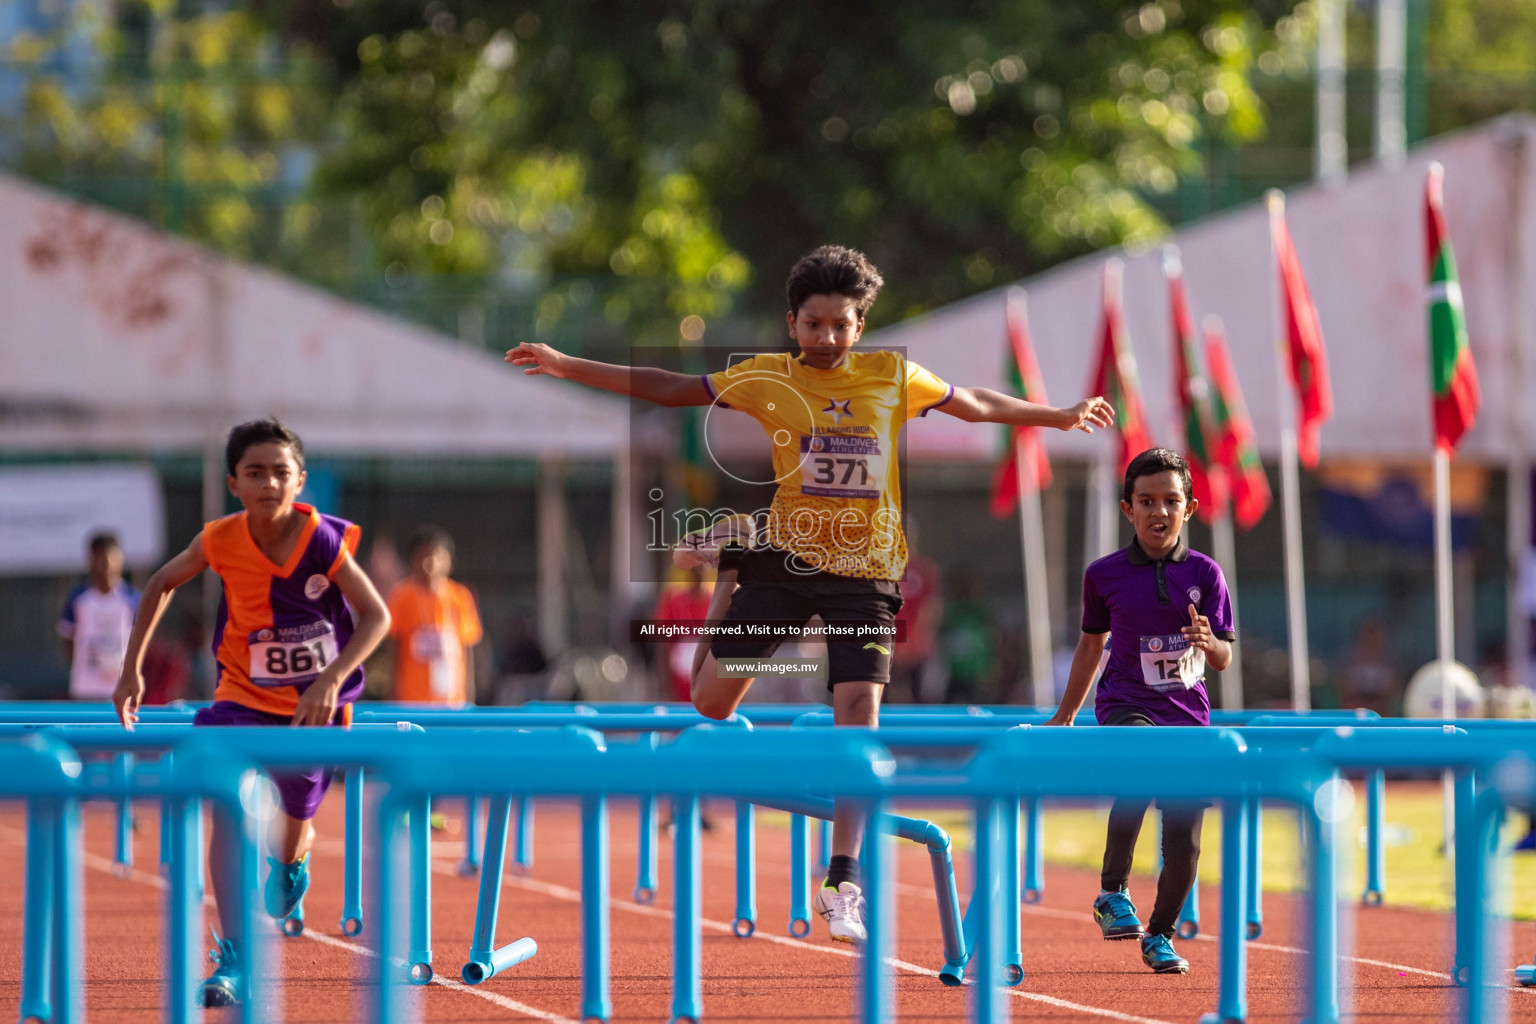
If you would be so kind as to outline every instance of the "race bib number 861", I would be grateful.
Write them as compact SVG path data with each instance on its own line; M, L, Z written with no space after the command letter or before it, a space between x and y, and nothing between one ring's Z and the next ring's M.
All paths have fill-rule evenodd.
M1142 636L1139 643L1140 657L1144 683L1156 691L1167 691L1191 688L1204 679L1205 655L1203 650L1191 646L1189 640L1181 634L1167 636Z
M322 670L336 659L338 651L335 634L329 622L318 622L306 626L259 630L249 637L250 663L249 675L253 684L267 687L301 685L314 681Z

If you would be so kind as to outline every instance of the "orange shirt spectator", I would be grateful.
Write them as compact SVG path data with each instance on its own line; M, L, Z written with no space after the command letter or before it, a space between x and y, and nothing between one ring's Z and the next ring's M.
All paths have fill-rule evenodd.
M423 528L413 537L409 557L412 573L393 588L388 599L395 655L391 699L404 702L451 705L474 703L473 648L482 640L482 627L474 597L467 587L449 578L454 550L450 537L437 528Z

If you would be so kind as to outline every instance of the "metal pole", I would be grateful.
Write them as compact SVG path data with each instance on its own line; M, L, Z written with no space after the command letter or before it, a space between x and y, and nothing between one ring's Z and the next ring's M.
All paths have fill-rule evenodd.
M566 599L564 575L566 537L562 463L554 457L539 460L537 503L537 589L539 601L538 619L539 639L547 655L554 658L566 648Z
M1456 717L1455 691L1451 671L1454 660L1454 618L1450 540L1449 453L1437 445L1433 461L1434 489L1434 536L1437 662L1441 681L1441 716L1449 721ZM1448 771L1442 774L1442 817L1444 841L1447 859L1454 858L1455 821L1453 811L1453 775Z
M1347 175L1347 149L1345 133L1345 29L1343 0L1318 0L1318 31L1316 108L1315 177L1326 184L1340 184Z
M1031 681L1031 699L1037 707L1053 706L1055 693L1052 665L1052 633L1048 601L1047 574L1041 496L1038 488L1028 475L1029 469L1022 445L1014 444L1014 452L1018 489L1019 516L1024 567L1025 594L1028 617L1028 640Z
M1530 621L1533 610L1527 603L1527 593L1536 583L1526 579L1532 559L1532 465L1524 406L1528 403L1533 327L1527 312L1526 293L1533 281L1525 240L1529 235L1529 164L1525 134L1512 132L1509 138L1511 213L1507 220L1505 289L1507 298L1508 352L1505 372L1508 440L1507 479L1507 590L1506 658L1511 679L1518 685L1531 685Z
M1213 546L1216 559L1225 577L1231 606L1233 629L1239 632L1235 539L1231 510L1229 506L1212 524ZM1221 672L1222 710L1242 710L1245 706L1240 653L1235 651L1230 665Z
M1278 415L1280 442L1286 597L1293 711L1310 710L1309 658L1305 606L1305 590L1300 517L1299 474L1296 427L1287 413L1295 403L1290 389L1279 285L1278 260L1273 243L1277 224L1284 216L1284 197L1277 189L1267 193L1271 228L1271 275L1275 309L1274 322L1279 332L1276 343Z
M1405 103L1404 91L1407 41L1405 0L1378 0L1375 153L1377 160L1388 166L1401 166L1406 152Z

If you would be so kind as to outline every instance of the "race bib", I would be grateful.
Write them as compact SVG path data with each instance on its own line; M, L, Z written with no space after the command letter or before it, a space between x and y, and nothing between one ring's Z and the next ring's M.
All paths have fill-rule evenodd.
M113 673L120 671L126 651L126 636L118 633L92 635L86 639L82 653L87 668L93 671Z
M1205 655L1202 649L1190 645L1189 639L1181 634L1167 636L1144 636L1140 638L1140 656L1144 682L1148 687L1160 692L1191 688L1204 679Z
M801 490L803 494L837 498L879 499L885 478L885 456L876 437L863 435L816 434L801 436Z
M448 646L444 631L436 626L418 628L413 632L411 642L412 655L420 662L430 662L445 659Z
M282 627L259 630L249 637L251 682L255 685L268 687L303 685L314 681L322 670L336 659L338 652L335 634L331 623L323 621L300 627Z

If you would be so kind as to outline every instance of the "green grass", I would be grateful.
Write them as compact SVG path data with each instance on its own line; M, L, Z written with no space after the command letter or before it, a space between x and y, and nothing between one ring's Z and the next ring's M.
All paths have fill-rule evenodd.
M1385 810L1385 891L1388 905L1447 911L1453 905L1449 865L1440 852L1442 835L1441 789L1438 783L1390 783ZM1101 865L1108 808L1047 807L1045 815L1045 855L1047 862L1097 871ZM1295 813L1276 805L1263 810L1263 887L1266 891L1287 892L1300 888L1301 875ZM1536 853L1515 853L1497 889L1513 902L1512 915L1516 920L1536 920ZM1341 892L1358 897L1365 875L1364 789L1356 782L1354 812L1343 833L1353 846L1342 867ZM1213 808L1207 812L1202 835L1201 880L1210 884L1220 880L1221 812ZM959 853L972 849L970 814L949 809L928 811L902 808L902 813L931 819L949 832ZM1135 871L1151 874L1154 864L1153 830L1150 816L1136 848ZM1525 817L1512 815L1506 821L1501 842L1506 850L1525 832ZM773 822L787 827L787 815L776 815L764 814L764 823Z

